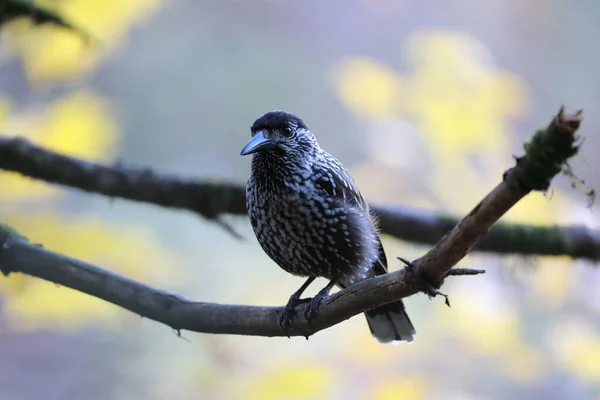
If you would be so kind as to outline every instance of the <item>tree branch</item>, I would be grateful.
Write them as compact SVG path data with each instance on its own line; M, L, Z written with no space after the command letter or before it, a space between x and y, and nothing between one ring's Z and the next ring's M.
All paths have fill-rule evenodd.
M600 231L587 228L582 225L560 226L538 226L526 224L499 222L492 227L487 235L473 247L473 251L500 254L552 256L569 256L575 259L586 259L593 262L600 260ZM456 218L448 216L441 216L430 211L399 205L376 205L372 208L379 217L379 226L383 233L399 239L421 244L430 245L434 244L439 240L460 221Z
M576 132L580 125L582 112L580 111L572 115L565 115L562 106L558 114L545 129L539 130L525 146L526 156L516 158L516 166L505 172L501 183L491 192L463 219L428 252L414 263L415 267L430 282L441 285L448 271L465 256L476 243L486 234L493 224L523 197L532 191L544 191L549 188L551 179L560 172L563 166L578 150Z
M425 255L414 262L411 267L357 283L327 298L322 305L319 315L308 323L304 318L296 319L288 334L292 336L308 336L365 311L417 293L426 281L439 288L446 276L468 274L461 268L454 274L450 269L462 259L475 244L508 209L532 190L545 190L565 162L577 152L575 132L580 125L581 113L565 115L562 109L548 127L538 132L526 148L526 156L517 159L517 165L504 174L503 181ZM175 329L202 332L270 336L283 336L278 317L283 307L259 307L192 302L175 295L155 289L98 267L32 245L12 230L0 225L0 271L7 275L12 272L19 272L34 276L87 293L125 308L140 315L168 325ZM300 305L297 311L301 316L308 305Z
M204 181L161 174L148 169L125 167L119 164L112 166L98 164L59 154L35 145L22 138L0 137L0 169L11 171L36 179L110 197L154 204L164 207L191 211L207 219L215 221L229 231L233 232L221 218L225 214L246 215L245 200L245 188L241 185L224 182ZM555 256L562 255L594 261L600 260L600 232L581 226L535 226L523 224L500 223L494 226L486 237L473 250L502 254L541 255ZM396 238L416 243L433 245L449 231L459 221L455 217L441 216L431 212L410 207L395 205L373 205L372 209L378 216L382 232Z
M185 330L206 333L270 336L285 336L279 325L279 316L284 307L267 307L220 304L201 302L193 302L177 295L151 287L136 281L93 265L42 248L19 238L0 225L0 271L6 274L19 272L72 288L112 303L145 317L167 325L176 330ZM316 332L334 325L362 312L416 292L408 286L402 273L394 273L356 285L334 295L323 303L319 317L312 322L313 326L309 325L305 319L294 320L294 326L287 332L291 336L309 336ZM297 307L298 315L304 315L302 305Z

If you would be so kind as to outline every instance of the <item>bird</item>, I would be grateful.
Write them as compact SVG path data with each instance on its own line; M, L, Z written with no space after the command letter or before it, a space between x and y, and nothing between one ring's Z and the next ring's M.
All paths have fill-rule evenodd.
M286 332L291 326L297 304L310 301L304 316L310 321L319 313L319 307L335 286L343 289L357 282L388 273L386 256L379 234L376 218L348 170L333 156L321 148L315 136L303 120L295 114L281 110L271 110L258 117L250 128L251 138L239 154L243 156L252 155L250 173L246 186L246 208L253 231L263 251L283 270L293 275L307 278L304 284L291 295L280 318L280 325ZM416 336L415 329L406 311L402 299L364 312L372 335L380 343L412 342ZM311 299L300 299L303 293L316 278L325 278L330 282Z

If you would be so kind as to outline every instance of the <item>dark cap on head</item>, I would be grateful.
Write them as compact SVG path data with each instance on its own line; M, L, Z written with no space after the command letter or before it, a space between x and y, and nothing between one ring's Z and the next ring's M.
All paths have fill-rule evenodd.
M288 112L280 110L274 110L266 113L259 117L253 124L251 128L251 132L254 133L261 130L280 130L289 127L293 129L303 129L308 130L308 127L300 117Z

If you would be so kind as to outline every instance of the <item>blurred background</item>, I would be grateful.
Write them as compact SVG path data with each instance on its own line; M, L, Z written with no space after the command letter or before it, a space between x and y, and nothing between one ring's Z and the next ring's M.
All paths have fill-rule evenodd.
M251 160L238 155L250 136L249 127L262 112L282 108L302 116L323 145L350 169L368 200L374 203L399 203L457 216L469 211L499 180L534 130L548 123L563 102L569 111L585 109L583 152L572 166L592 187L600 188L599 130L600 58L594 49L600 37L600 3L592 1L542 0L433 1L397 0L266 1L48 0L38 3L49 6L102 41L101 47L87 47L77 35L53 26L33 27L26 19L10 23L0 30L0 135L22 135L40 145L89 160L143 166L188 177L219 179L245 184ZM405 300L419 337L412 345L382 346L373 340L361 315L306 339L244 337L185 333L182 341L167 327L75 291L16 274L0 281L0 399L487 399L600 399L600 273L595 265L562 257L519 257L472 254L459 265L487 269L487 275L452 279L444 288L454 307L421 295ZM282 272L260 249L245 217L228 218L243 241L192 214L97 196L36 182L3 172L0 176L0 219L45 246L196 300L261 305L283 305L303 281ZM560 176L548 194L532 194L510 211L505 220L539 224L581 224L598 229L598 214L588 208L585 193L571 189L569 180ZM384 237L388 259L419 257L428 248Z

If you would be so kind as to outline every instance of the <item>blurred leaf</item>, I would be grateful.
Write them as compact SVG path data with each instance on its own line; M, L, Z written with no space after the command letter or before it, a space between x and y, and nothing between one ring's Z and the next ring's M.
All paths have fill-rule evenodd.
M426 399L428 383L420 379L394 379L393 381L382 383L377 383L374 389L364 398L371 400L411 400Z
M427 147L422 149L414 140L403 139L402 151L398 150L397 158L409 159L405 154L422 154L421 161L413 161L413 166L424 170L418 177L399 180L405 184L396 189L387 189L386 194L407 203L422 205L428 203L426 193L436 208L446 211L464 212L469 210L497 179L498 175L506 165L506 154L510 154L510 133L509 120L524 116L528 112L526 84L516 76L494 66L492 57L484 46L471 36L451 31L422 30L411 34L403 45L404 55L411 68L410 74L402 74L376 61L358 57L342 60L334 70L334 83L339 97L356 115L373 119L381 129L381 118L411 118L411 124L404 124L404 130L395 133L403 138L411 138L417 130ZM380 152L372 149L370 154L379 169ZM385 150L387 164L394 165L393 152ZM371 133L366 137L368 141L376 140L378 136ZM399 197L389 190L405 193ZM427 157L421 153L428 150L432 153ZM359 171L371 169L363 166ZM390 179L380 179L381 183ZM386 196L376 192L381 198Z
M529 223L539 225L552 225L556 223L559 216L568 209L569 202L567 194L560 190L556 189L552 189L552 196L547 196L540 193L533 193L520 200L515 206L511 208L503 218L509 221L524 223Z
M60 81L71 81L75 78L91 72L103 55L94 48L90 48L79 38L62 29L52 26L32 27L17 20L4 30L9 33L10 43L14 50L22 59L29 78L35 82ZM101 41L103 52L113 50L120 45L125 34L134 24L142 21L159 6L159 0L63 0L46 0L44 4L51 4L56 8L56 12L88 30Z
M537 297L539 301L544 303L545 308L560 307L568 300L569 296L576 287L575 286L578 277L573 270L573 259L564 257L549 259L545 259L543 263L539 263L534 269L530 271L529 286L531 289L531 295Z
M410 116L415 119L437 157L442 157L447 154L479 153L483 150L492 152L505 151L509 148L506 119L520 117L528 111L527 105L526 84L516 76L494 67L487 51L478 41L468 35L449 31L426 31L415 32L404 43L405 56L413 68L413 75L403 76L379 62L358 57L341 61L334 71L334 83L340 98L355 114L373 118Z
M534 382L545 377L545 370L546 362L545 358L538 350L523 344L515 344L515 347L507 349L507 355L498 361L498 366L501 373L513 381L520 382Z
M365 329L364 318L361 316L354 318L359 321L351 321L358 326L356 330L349 330L342 340L339 340L336 344L340 353L346 353L349 348L353 350L346 355L356 367L365 369L376 368L380 368L384 365L394 364L397 359L410 360L425 357L429 350L434 350L434 346L420 346L426 341L430 344L434 343L434 338L430 341L428 335L424 332L418 334L418 341L411 343L407 343L403 342L395 344L385 345L380 343L373 339L368 329ZM394 254L394 246L385 247L392 254ZM405 255L406 251L401 253ZM425 338L421 337L425 334Z
M370 117L386 117L395 114L400 107L401 103L402 82L396 72L376 61L364 58L352 58L341 61L334 71L335 88L343 102L359 115Z
M438 154L461 152L506 151L509 144L505 119L524 116L528 110L526 104L525 83L517 77L494 67L491 56L485 47L469 35L447 31L421 31L411 36L407 41L405 48L406 57L412 64L414 73L410 79L408 91L412 100L407 103L406 112L420 121L423 133L430 136L429 143L438 150Z
M553 343L558 349L557 356L563 367L573 372L583 378L588 379L596 383L600 382L600 332L594 329L590 322L583 320L582 321L571 321L559 321L554 331Z
M79 91L67 95L49 104L42 113L33 112L11 115L5 119L4 128L0 131L0 135L17 135L30 138L37 144L59 152L91 160L106 160L108 156L113 154L119 135L119 130L111 115L107 101L90 91ZM0 177L0 185L2 189L0 196L0 202L23 200L27 198L45 196L51 196L64 193L64 189L22 177L15 174L3 173Z
M440 157L431 167L428 188L431 196L436 205L435 209L442 210L446 212L463 213L469 212L477 203L496 184L503 169L497 169L495 176L485 172L480 169L473 168L464 157L458 154L447 153L445 157Z
M319 399L326 398L330 392L331 388L336 387L336 377L332 370L323 364L301 363L279 365L276 369L272 369L255 378L248 387L243 389L244 394L243 398L250 399L264 400L295 399Z
M441 318L441 323L447 325L448 333L452 333L459 340L472 351L476 353L500 356L507 356L510 349L518 346L520 341L520 320L514 309L510 307L507 299L502 298L498 288L480 281L478 287L473 289L468 293L457 292L452 294L452 309L435 309L436 314Z

